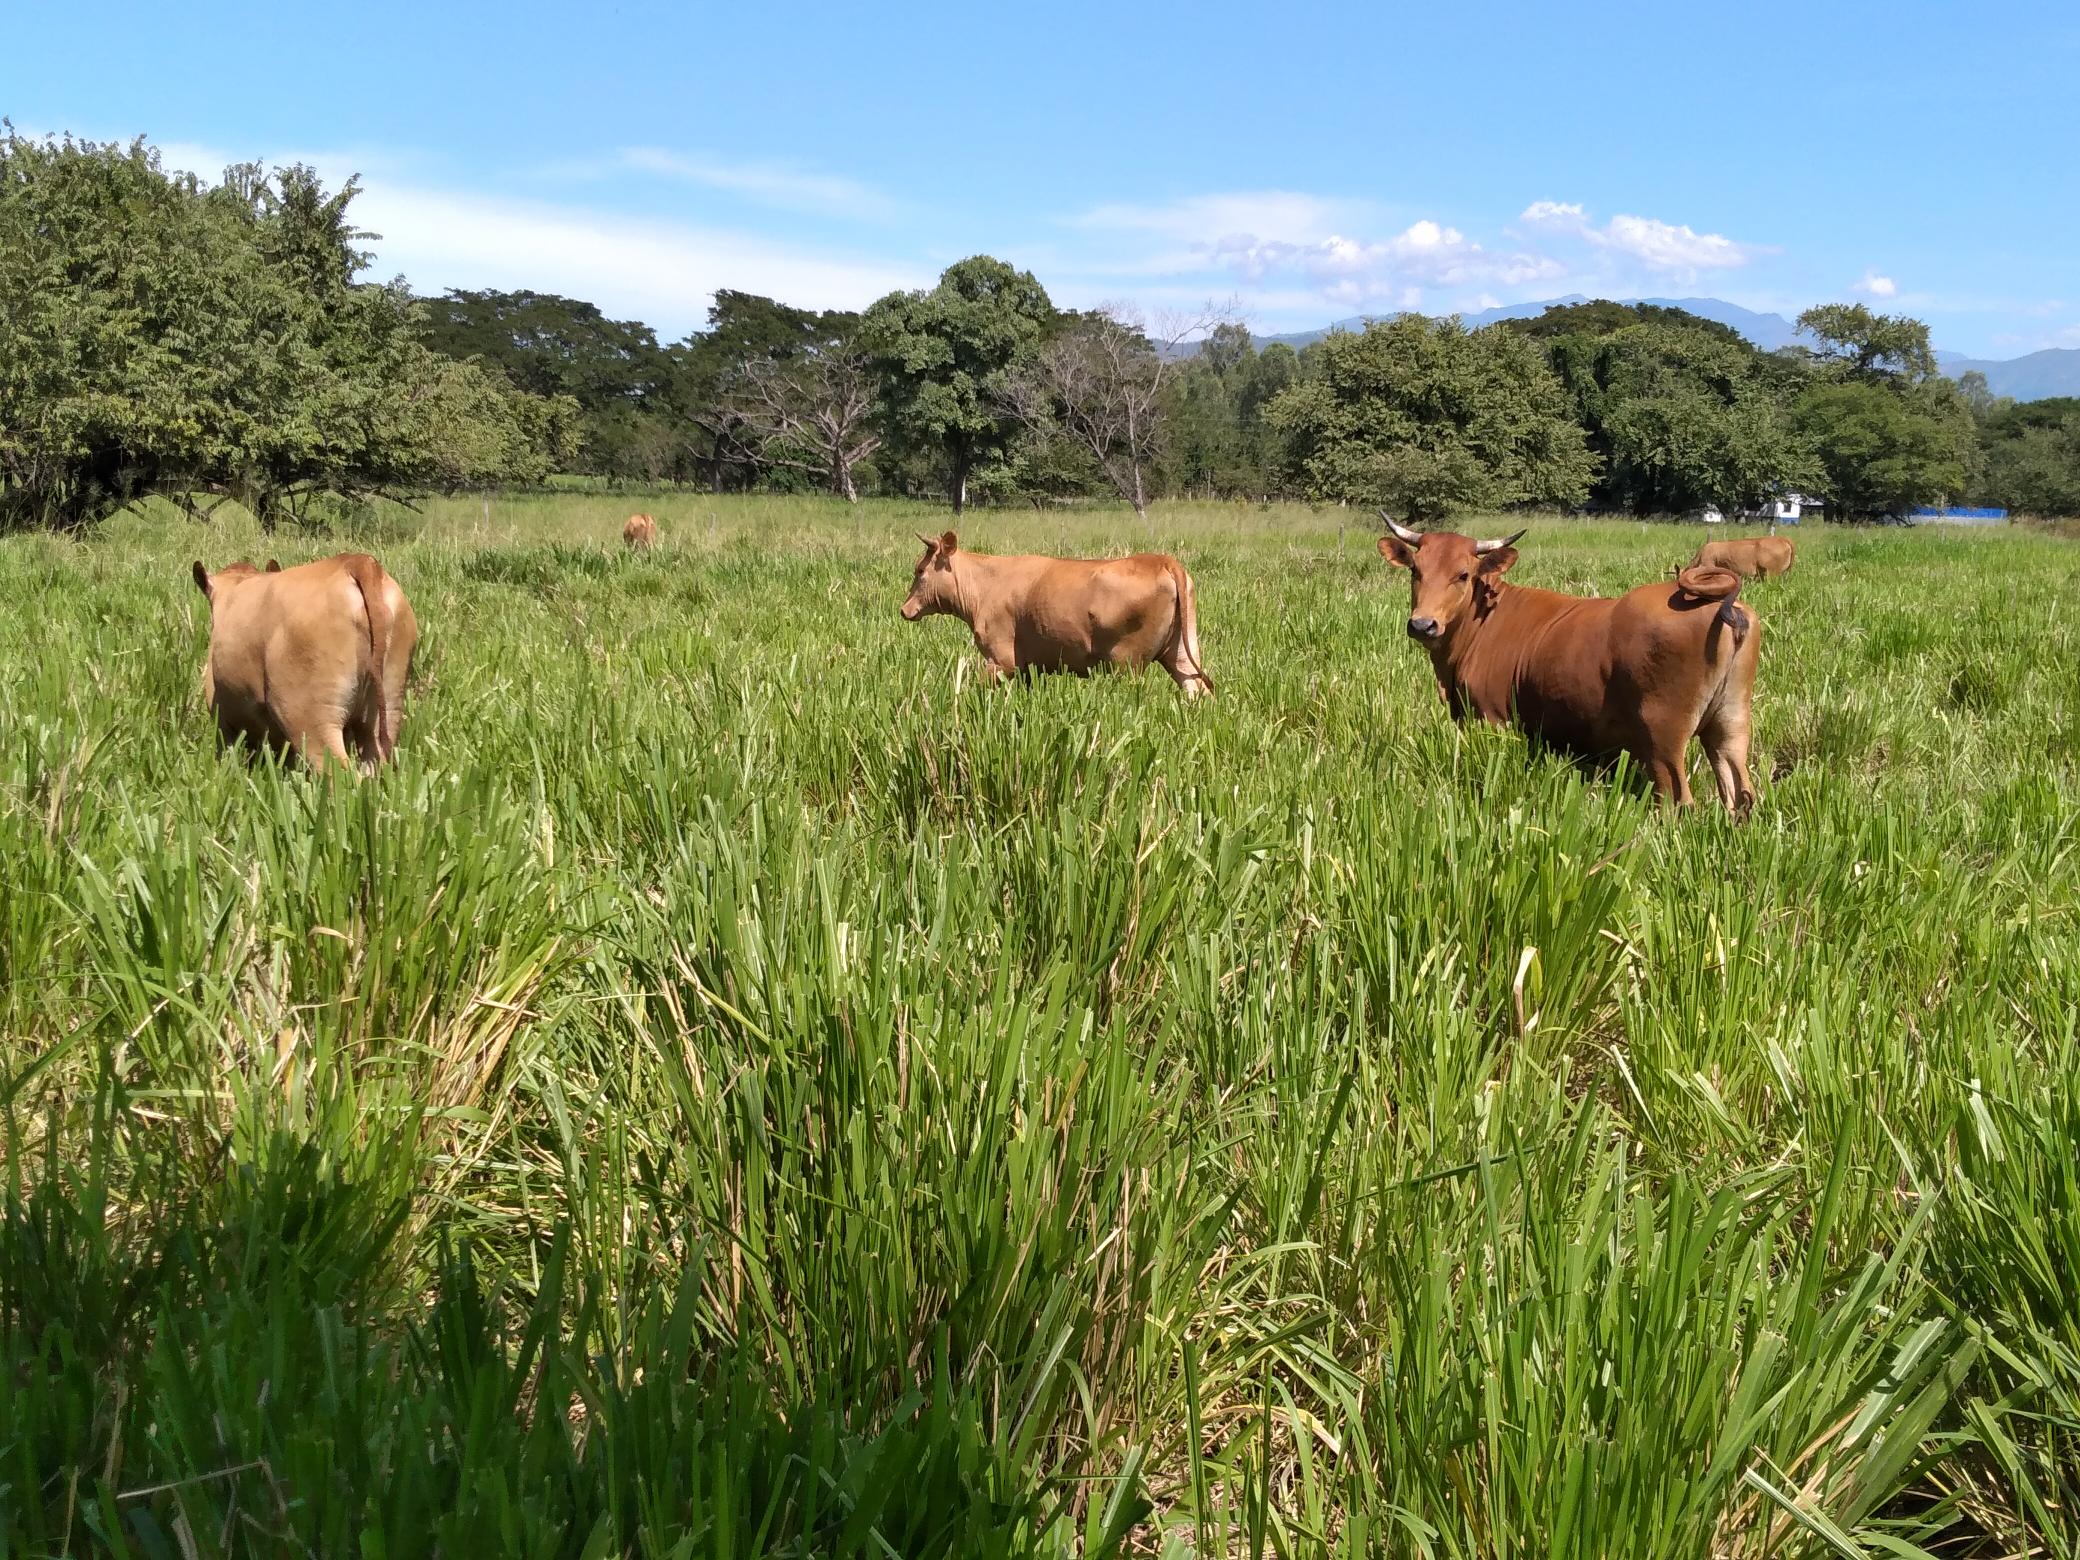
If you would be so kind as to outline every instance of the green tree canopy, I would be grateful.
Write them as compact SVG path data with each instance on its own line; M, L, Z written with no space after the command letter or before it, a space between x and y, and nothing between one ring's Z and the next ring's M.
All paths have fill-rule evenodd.
M1816 386L1800 398L1793 413L1794 423L1817 459L1833 516L1854 519L1894 514L1941 497L1963 494L1970 478L1969 419L1963 427L1885 386L1860 379Z
M1603 466L1593 492L1598 502L1640 513L1678 513L1706 504L1730 508L1755 504L1771 492L1810 481L1812 464L1783 410L1765 358L1738 335L1657 321L1627 325L1605 334L1566 334L1547 339L1548 355Z
M402 286L358 283L367 261L346 213L357 184L327 195L309 169L232 168L217 186L165 173L148 146L25 139L9 129L0 138L0 526L88 524L149 493L193 505L197 495L237 496L268 525L319 495L355 496L544 477L570 448L570 402L516 393L502 377L432 352L418 337L419 311Z
M1439 519L1454 510L1491 508L1530 503L1573 504L1585 497L1597 466L1560 385L1534 342L1495 327L1469 333L1456 319L1437 321L1405 315L1352 332L1334 332L1310 349L1311 376L1280 393L1268 408L1269 419L1287 438L1291 458L1310 494L1386 506L1414 521Z
M1992 413L1986 424L1986 491L1996 501L2022 513L2040 516L2080 516L2080 398L2060 397L2025 403L2009 403Z
M1642 303L1624 304L1602 298L1581 303L1548 305L1539 315L1498 322L1503 328L1539 339L1572 336L1603 337L1644 324L1686 328L1732 344L1746 344L1746 339L1732 327L1673 306Z
M1926 323L1908 317L1875 314L1862 304L1835 304L1818 305L1803 312L1798 319L1799 328L1819 339L1823 346L1815 355L1822 366L1864 381L1895 375L1914 382L1935 374L1936 366Z
M962 512L978 467L1004 459L1022 426L1007 406L1011 371L1030 357L1056 320L1048 295L1033 277L989 256L975 256L949 266L933 289L888 294L863 315L859 339L880 379L884 430L898 452L930 453L940 459L955 513Z

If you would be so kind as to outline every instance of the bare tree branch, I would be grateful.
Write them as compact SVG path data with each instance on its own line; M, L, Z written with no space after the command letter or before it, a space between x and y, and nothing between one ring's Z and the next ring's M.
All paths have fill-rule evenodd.
M875 384L866 358L847 339L818 344L786 360L756 360L742 366L730 403L750 443L767 463L822 474L832 491L854 503L858 502L853 470L879 448L883 440L869 425L875 405Z
M1045 345L1031 364L1011 379L1001 398L1007 413L1037 433L1059 429L1090 453L1120 496L1145 518L1148 504L1148 471L1161 450L1163 390L1181 345L1229 317L1229 312L1210 304L1198 312L1158 314L1153 330L1138 313L1124 306L1106 306L1080 320Z

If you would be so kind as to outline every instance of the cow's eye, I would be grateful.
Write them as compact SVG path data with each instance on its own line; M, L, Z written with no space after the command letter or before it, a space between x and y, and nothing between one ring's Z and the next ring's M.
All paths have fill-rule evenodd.
M1462 571L1456 577L1456 582L1463 583L1467 581L1471 576L1468 572Z

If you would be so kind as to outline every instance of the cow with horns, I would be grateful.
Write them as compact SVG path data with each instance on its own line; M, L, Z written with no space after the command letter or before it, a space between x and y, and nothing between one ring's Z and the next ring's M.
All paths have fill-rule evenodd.
M1410 571L1412 591L1407 633L1428 651L1441 695L1457 720L1471 714L1496 725L1512 721L1534 738L1589 761L1604 761L1629 753L1662 798L1686 805L1693 800L1684 762L1691 737L1700 738L1714 770L1721 801L1735 814L1745 814L1755 800L1747 769L1751 696L1761 641L1761 622L1738 601L1741 579L1727 569L1691 567L1673 581L1644 585L1616 598L1582 598L1506 582L1524 532L1487 541L1444 532L1419 533L1382 514L1391 532L1377 543L1388 563Z

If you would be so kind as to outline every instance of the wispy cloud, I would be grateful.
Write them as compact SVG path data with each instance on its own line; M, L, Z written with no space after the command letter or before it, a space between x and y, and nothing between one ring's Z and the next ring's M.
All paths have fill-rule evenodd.
M732 161L701 152L676 151L657 147L628 147L617 152L612 165L623 170L653 175L739 196L766 206L813 215L876 221L890 220L901 212L900 204L878 189L857 180L778 163Z
M1853 290L1875 299L1888 300L1895 297L1900 289L1893 278L1877 273L1874 269L1868 269Z

